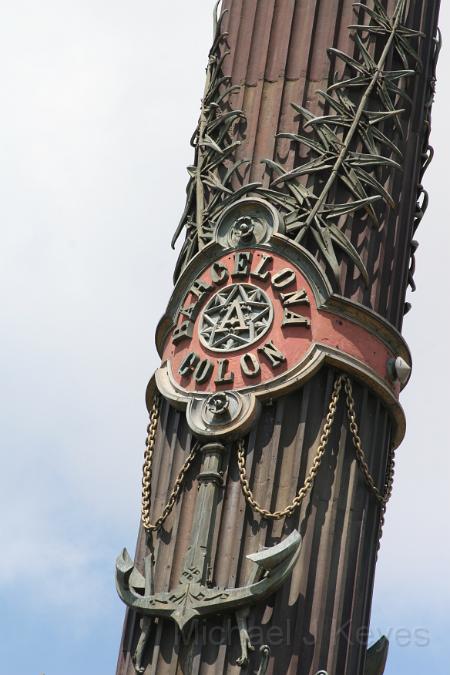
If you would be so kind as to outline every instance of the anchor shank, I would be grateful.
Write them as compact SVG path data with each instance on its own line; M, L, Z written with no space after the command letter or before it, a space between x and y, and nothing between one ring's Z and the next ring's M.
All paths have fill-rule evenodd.
M187 552L181 577L180 583L190 583L194 582L206 585L208 580L212 543L214 532L219 493L222 483L222 476L220 472L225 451L225 447L220 443L215 442L205 444L202 449L203 455L202 469L198 477L199 483L199 492L197 500L191 542Z

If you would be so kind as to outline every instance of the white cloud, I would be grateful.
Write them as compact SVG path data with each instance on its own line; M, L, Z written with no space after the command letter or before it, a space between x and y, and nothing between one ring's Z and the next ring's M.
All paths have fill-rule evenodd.
M177 45L189 21L190 9L182 2L175 16L170 6L156 9L147 3L88 2L20 1L2 9L0 59L10 67L2 72L0 199L2 230L0 299L2 331L0 412L5 453L0 492L2 512L9 515L2 533L5 544L0 564L0 588L12 596L19 584L33 607L74 605L93 617L101 600L111 602L115 594L112 574L115 556L124 543L132 550L138 523L140 472L146 423L144 396L146 383L157 362L153 333L171 289L171 272L176 258L168 244L182 208L187 166L193 154L188 142L197 117L210 31L209 3L202 37L184 60L184 67L199 74L196 88L190 78L180 78ZM160 22L171 23L179 39L171 42L159 28ZM156 298L152 290L156 274L160 291ZM177 80L177 100L173 100L173 83Z

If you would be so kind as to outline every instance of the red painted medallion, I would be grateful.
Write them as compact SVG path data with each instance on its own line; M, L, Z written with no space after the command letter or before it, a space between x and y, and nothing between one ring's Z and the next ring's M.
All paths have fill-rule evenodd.
M359 360L374 371L387 383L387 362L392 355L383 341L353 321L317 305L312 286L300 268L275 251L250 248L229 253L214 261L198 277L187 291L176 319L176 323L166 341L162 360L169 362L173 379L178 386L187 392L210 392L228 390L240 390L257 385L266 384L291 370L304 360L314 344L332 348Z

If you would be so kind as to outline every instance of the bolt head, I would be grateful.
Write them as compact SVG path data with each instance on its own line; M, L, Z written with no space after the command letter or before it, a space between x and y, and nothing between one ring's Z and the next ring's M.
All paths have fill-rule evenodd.
M211 414L219 416L224 415L228 411L229 407L229 401L227 395L224 393L218 393L210 396L207 401L206 405L208 410Z
M248 241L252 239L254 230L255 224L252 218L248 216L243 216L238 218L233 228L241 240Z
M388 363L388 370L393 381L398 381L401 385L405 385L409 379L411 373L412 367L401 357L399 356L394 359L390 359Z

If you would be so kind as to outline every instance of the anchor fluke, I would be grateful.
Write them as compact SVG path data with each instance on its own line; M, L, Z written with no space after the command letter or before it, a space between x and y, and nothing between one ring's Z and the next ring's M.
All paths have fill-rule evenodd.
M290 574L299 555L301 544L300 534L295 531L283 541L272 547L248 556L258 567L257 574L252 574L252 580L245 587L229 588L209 588L198 582L180 582L173 591L158 593L141 592L145 584L145 579L136 569L126 549L119 555L116 565L116 583L119 596L130 607L145 615L159 616L173 619L181 629L194 617L231 611L253 604L264 599L276 591Z
M116 582L119 590L119 587L129 587L130 578L131 574L135 571L134 563L129 554L126 548L124 548L117 558L116 561Z
M136 671L141 672L145 647L151 628L151 618L172 619L181 631L195 618L229 612L236 612L239 626L242 653L239 662L243 667L248 661L248 654L252 647L247 627L247 613L250 606L265 599L277 591L291 573L299 554L301 546L301 535L295 530L278 544L247 556L254 565L246 586L234 588L210 587L209 576L212 565L211 551L221 479L221 466L226 447L217 442L210 442L201 447L204 456L194 521L194 525L179 582L170 591L154 592L153 567L154 562L150 554L144 558L144 574L137 570L127 550L123 549L116 562L116 585L119 596L126 605L141 615L141 633L134 657Z
M265 548L260 551L259 552L247 555L248 559L254 562L260 567L267 571L273 570L275 567L291 557L299 550L302 541L301 536L297 530L294 530L288 537L278 544L272 547Z

